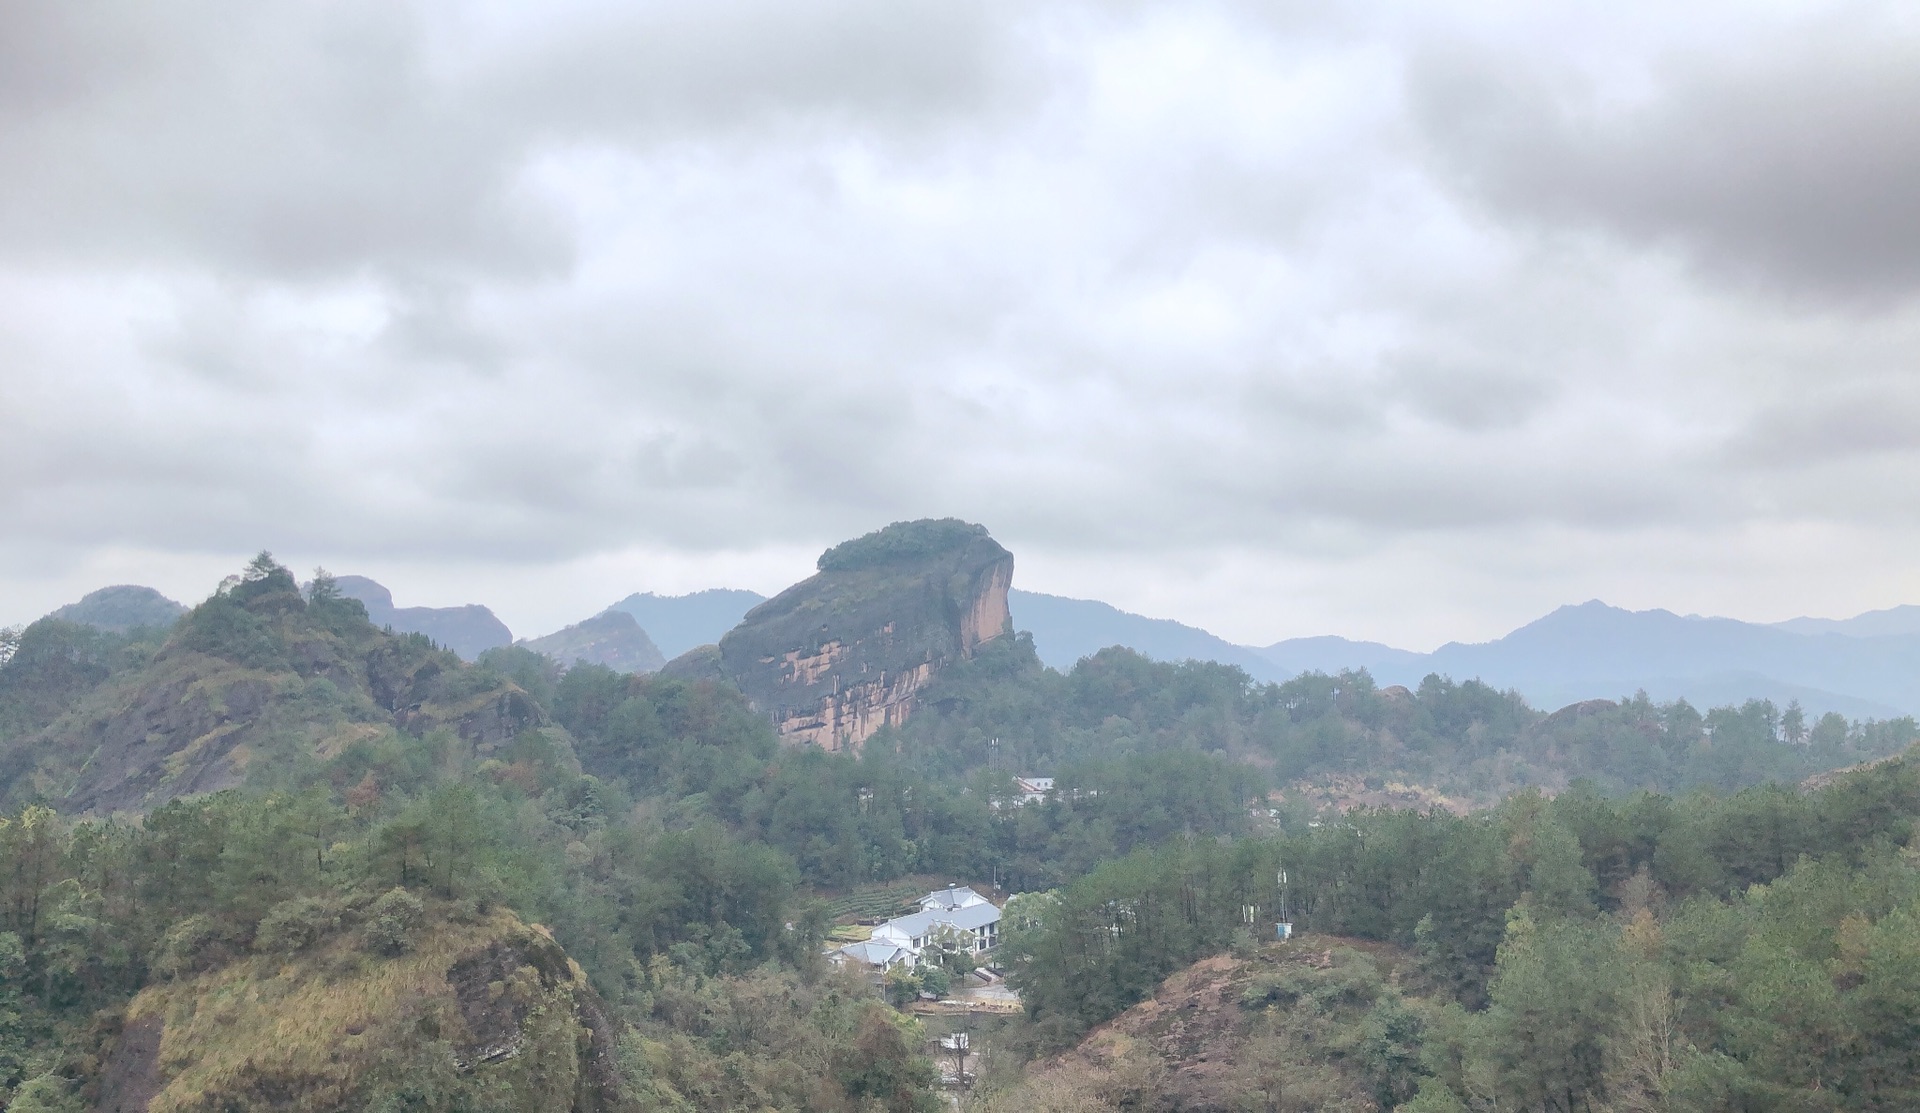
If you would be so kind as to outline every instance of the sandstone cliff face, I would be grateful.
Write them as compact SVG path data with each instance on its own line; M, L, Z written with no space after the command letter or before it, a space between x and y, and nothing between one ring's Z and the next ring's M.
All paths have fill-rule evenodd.
M945 665L967 657L1011 627L1007 603L1014 558L980 527L950 520L899 523L829 550L819 561L820 572L756 608L719 643L719 666L773 722L782 741L834 749L856 748L884 726L901 724L913 713L918 695Z

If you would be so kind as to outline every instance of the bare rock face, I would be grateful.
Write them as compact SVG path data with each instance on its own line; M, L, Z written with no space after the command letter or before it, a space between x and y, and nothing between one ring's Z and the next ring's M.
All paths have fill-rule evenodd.
M902 724L913 712L918 695L941 669L1011 629L1007 600L1013 569L1013 556L977 525L946 519L899 523L828 550L818 561L819 573L753 609L718 645L719 666L773 722L782 741L833 749L856 748L883 726Z

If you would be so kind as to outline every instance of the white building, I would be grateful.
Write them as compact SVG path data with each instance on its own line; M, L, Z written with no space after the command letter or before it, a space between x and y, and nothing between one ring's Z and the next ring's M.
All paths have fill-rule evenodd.
M836 962L854 961L880 969L919 966L924 952L932 946L957 946L977 956L996 945L1000 909L969 887L954 887L930 893L920 900L921 912L887 921L875 927L868 941L841 946L833 955Z

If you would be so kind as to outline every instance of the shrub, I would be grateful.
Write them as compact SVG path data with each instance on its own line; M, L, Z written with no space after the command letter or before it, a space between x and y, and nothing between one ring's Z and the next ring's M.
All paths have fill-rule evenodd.
M293 953L307 949L340 927L340 913L336 903L326 899L301 897L282 902L272 907L261 921L255 933L254 950L265 953Z
M420 899L404 889L396 887L383 894L369 907L367 921L363 929L367 950L386 955L398 955L411 948L413 936L424 921L424 905Z
M226 934L213 918L205 914L197 914L177 922L166 932L153 965L155 972L166 978L186 977L216 965L225 957Z

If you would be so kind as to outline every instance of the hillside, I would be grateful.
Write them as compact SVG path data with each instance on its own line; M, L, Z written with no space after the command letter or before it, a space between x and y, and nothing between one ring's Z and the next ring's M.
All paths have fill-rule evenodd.
M1443 1003L1408 953L1386 944L1316 935L1203 959L1164 980L1150 997L1096 1028L1071 1050L1034 1064L1012 1085L985 1098L984 1107L993 1113L1040 1110L1056 1113L1122 1108L1144 1111L1324 1110L1363 1111L1389 1109L1411 1097L1418 1085L1417 1046L1405 1037Z
M623 611L610 610L549 635L515 643L549 658L564 667L580 663L599 664L623 674L658 672L667 662L661 651L631 614Z
M542 928L530 928L504 909L481 915L455 904L419 901L396 889L383 897L346 902L294 901L255 938L253 952L222 959L216 942L166 955L176 976L143 989L127 1006L94 1088L100 1113L183 1113L188 1110L268 1108L297 1112L412 1107L430 1093L437 1105L563 1113L611 1113L624 1107L615 1062L613 1025L579 968Z
M198 605L159 645L90 641L70 625L44 619L23 633L21 651L0 677L0 725L12 717L19 729L0 741L0 799L43 801L73 813L147 810L167 800L271 779L285 770L402 734L415 737L442 730L477 754L487 752L543 721L543 713L519 688L491 673L465 670L458 658L418 636L394 635L374 628L360 604L321 587L307 600L284 568L258 560L244 579Z

